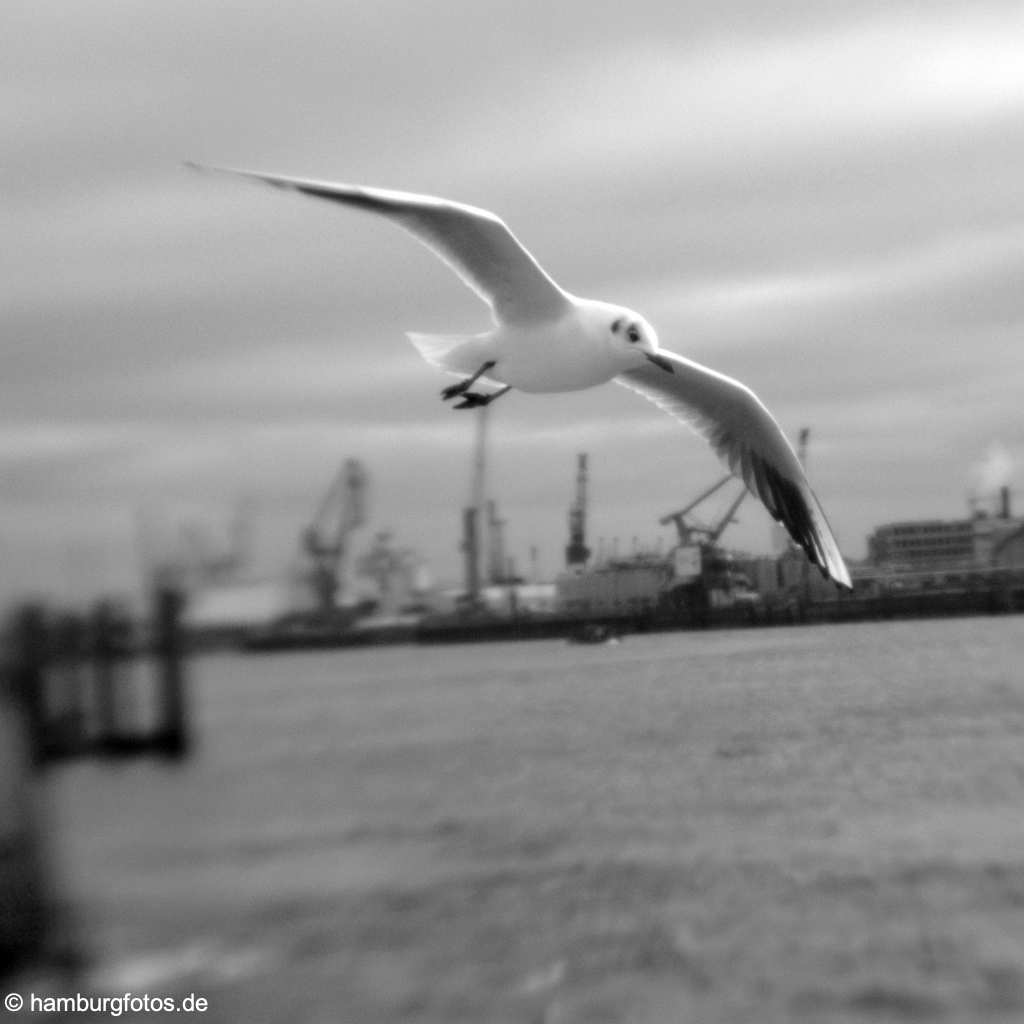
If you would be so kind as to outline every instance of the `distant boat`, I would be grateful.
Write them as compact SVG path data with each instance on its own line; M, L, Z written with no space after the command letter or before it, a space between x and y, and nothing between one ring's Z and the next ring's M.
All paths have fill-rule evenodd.
M570 633L567 642L579 644L617 644L621 642L621 635L609 625L598 623L586 623Z

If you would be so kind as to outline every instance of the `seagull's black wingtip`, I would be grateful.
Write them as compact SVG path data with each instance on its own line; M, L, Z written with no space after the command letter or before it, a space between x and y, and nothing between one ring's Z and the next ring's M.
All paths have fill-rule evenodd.
M835 575L827 568L819 564L818 567L824 579L834 584L837 590L846 593L853 593L853 583L840 578Z

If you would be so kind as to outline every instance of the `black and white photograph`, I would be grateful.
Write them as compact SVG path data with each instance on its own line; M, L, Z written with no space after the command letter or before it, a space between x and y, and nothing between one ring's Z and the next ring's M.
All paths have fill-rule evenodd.
M8 1021L199 1019L215 1024L819 1024L1024 1021L1024 7L1017 0L493 2L7 0L0 18L0 192L5 260L0 289L0 995Z

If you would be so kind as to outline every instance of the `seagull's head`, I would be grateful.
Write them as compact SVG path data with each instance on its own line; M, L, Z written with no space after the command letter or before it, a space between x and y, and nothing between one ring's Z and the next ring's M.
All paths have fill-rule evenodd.
M660 353L657 334L648 322L638 314L624 308L618 310L609 324L609 333L615 350L620 353L627 368L634 368L645 361L649 361L668 373L674 373L671 361Z

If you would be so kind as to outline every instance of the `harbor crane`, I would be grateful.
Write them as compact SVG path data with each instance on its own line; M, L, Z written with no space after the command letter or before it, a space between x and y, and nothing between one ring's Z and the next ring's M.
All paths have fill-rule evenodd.
M694 543L699 534L705 544L714 545L729 524L735 521L734 515L748 493L745 487L740 493L724 515L715 526L711 527L688 523L685 516L736 477L729 473L705 491L684 508L666 515L659 520L661 525L674 524L678 533L680 544L686 546ZM806 468L807 452L810 434L810 428L804 427L799 431L797 453L798 461ZM784 538L783 545L793 543Z
M695 508L735 478L730 474L725 476L683 508L662 517L659 521L661 525L675 524L681 546L690 546L699 539L701 543L713 546L729 524L733 522L735 513L747 495L748 491L744 487L721 519L712 527L686 521L686 516Z
M367 484L367 474L362 463L354 459L348 459L344 463L325 494L311 523L301 533L301 548L311 561L308 578L316 598L319 612L327 619L337 613L337 597L343 582L343 566L349 535L366 521L365 496Z
M587 453L578 453L575 500L570 508L568 517L569 531L569 542L565 551L565 559L568 566L584 566L592 553L586 544L587 484L588 480L587 467Z
M706 607L708 602L735 601L738 593L752 593L748 578L734 569L732 556L717 546L717 542L724 531L735 519L735 514L748 492L743 486L725 512L713 525L705 525L686 519L691 511L736 478L731 473L718 481L683 508L660 518L661 525L673 524L678 532L679 545L675 553L675 572L678 579L693 591L687 600L695 603L694 607Z

